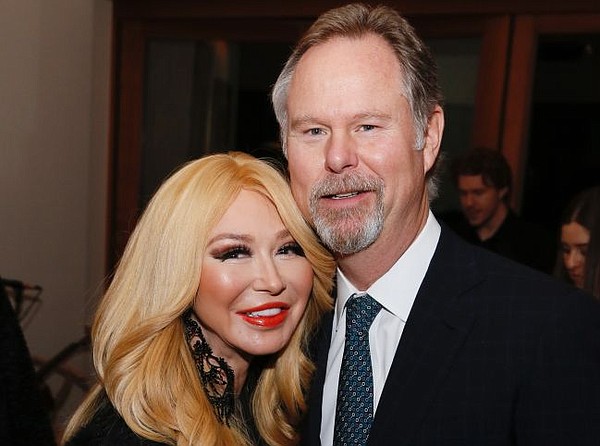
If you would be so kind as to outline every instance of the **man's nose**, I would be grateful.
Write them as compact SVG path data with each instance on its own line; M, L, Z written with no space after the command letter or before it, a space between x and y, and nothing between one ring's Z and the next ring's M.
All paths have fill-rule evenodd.
M331 135L326 145L325 162L325 166L328 171L336 173L340 173L348 169L356 167L358 162L357 148L357 144L350 135L343 131L332 131Z
M462 194L460 197L460 199L461 203L464 208L468 208L473 206L474 202L472 195L468 194Z

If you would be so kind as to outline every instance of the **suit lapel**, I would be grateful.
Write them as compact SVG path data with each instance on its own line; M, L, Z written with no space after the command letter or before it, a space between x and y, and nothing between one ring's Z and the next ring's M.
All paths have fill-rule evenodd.
M427 409L465 340L473 323L473 315L466 309L461 306L460 296L481 280L476 272L476 262L471 250L453 234L443 227L441 237L423 282L415 300L405 327L378 406L369 439L369 445L386 444L390 434L390 427L401 436L405 444L412 444L411 440L418 429Z

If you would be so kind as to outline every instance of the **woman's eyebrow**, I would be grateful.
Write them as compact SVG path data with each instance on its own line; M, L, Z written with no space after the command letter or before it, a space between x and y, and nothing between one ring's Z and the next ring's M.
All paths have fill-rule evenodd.
M223 240L232 240L244 242L250 242L254 238L249 235L245 234L233 233L221 233L216 235L209 239L208 244L211 244L218 241Z

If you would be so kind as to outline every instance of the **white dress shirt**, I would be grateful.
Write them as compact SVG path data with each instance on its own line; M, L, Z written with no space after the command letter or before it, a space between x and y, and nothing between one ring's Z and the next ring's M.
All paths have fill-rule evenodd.
M345 305L352 294L364 291L381 304L382 309L375 319L369 331L374 389L374 409L376 409L404 327L438 242L441 230L440 225L430 211L424 228L405 252L388 271L366 290L358 290L348 280L338 268L337 275L337 298L335 304L331 340L323 392L321 432L321 441L323 445L332 445L333 441L338 384L345 339Z

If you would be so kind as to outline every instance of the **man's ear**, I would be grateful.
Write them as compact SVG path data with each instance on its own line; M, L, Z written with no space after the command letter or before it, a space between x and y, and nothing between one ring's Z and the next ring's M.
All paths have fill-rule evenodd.
M434 165L438 155L441 144L442 137L444 126L444 113L441 107L437 104L429 120L425 137L425 143L423 149L424 171L425 175L432 167Z

